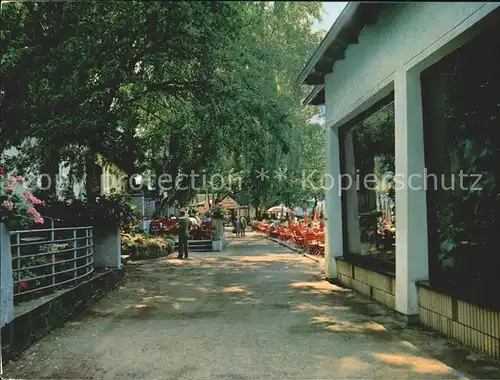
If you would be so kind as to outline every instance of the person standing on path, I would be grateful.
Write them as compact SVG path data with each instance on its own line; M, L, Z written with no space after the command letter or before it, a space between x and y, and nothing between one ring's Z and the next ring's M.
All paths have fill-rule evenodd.
M236 217L234 222L235 226L235 231L236 237L239 237L240 235L241 226L241 222L239 218L237 217Z
M178 259L188 258L188 246L189 232L191 224L190 218L186 216L184 211L181 211L180 215L179 224L179 231L178 235L179 239L179 252Z
M240 229L241 227L240 233L241 231L241 237L245 236L245 230L247 226L247 222L245 217L243 216L242 216L240 221L241 225L241 226Z

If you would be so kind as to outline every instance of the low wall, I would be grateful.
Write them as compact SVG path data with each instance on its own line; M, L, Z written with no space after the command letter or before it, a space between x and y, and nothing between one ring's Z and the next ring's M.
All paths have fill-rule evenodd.
M353 289L363 294L368 296L392 309L395 309L395 276L392 274L373 271L350 263L341 258L336 258L337 266L337 274L339 282L345 286Z
M500 312L485 309L442 293L432 288L427 281L418 283L419 311L419 323L480 351L484 352L494 358L500 359ZM355 290L395 310L395 276L389 273L367 269L355 264L350 263L342 258L336 258L338 280L342 285Z
M66 320L82 312L110 291L120 284L123 279L124 269L113 269L95 273L93 278L74 287L63 291L57 294L33 301L33 306L20 312L16 311L16 317L1 329L2 358L5 362L16 357L31 344L40 339L54 329L63 325Z
M440 332L478 350L482 351L495 358L500 360L500 312L485 309L441 293L431 288L428 282L418 282L419 308L419 317L420 323Z

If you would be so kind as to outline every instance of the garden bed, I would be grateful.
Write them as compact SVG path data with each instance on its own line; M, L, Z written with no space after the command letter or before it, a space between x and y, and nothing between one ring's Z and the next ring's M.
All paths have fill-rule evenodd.
M172 237L168 236L157 236L146 234L122 234L122 255L128 256L129 260L140 260L164 257L170 254L174 251L174 241Z

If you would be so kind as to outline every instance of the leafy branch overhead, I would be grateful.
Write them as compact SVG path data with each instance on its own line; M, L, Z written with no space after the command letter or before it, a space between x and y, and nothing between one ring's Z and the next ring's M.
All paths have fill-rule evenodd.
M27 170L26 161L36 166L50 168L47 163L65 160L82 175L84 161L98 153L130 173L145 169L173 174L204 169L208 172L232 170L241 174L250 196L259 206L271 202L287 189L258 184L252 173L265 162L269 169L294 165L298 174L305 167L323 167L322 156L314 153L322 149L322 128L310 128L308 121L315 111L303 107L304 90L295 85L294 80L322 36L311 31L312 23L320 17L321 3L215 2L166 1L162 2L39 2L2 4L2 24L1 41L4 48L1 64L2 118L1 122L2 148L17 146L23 153L14 159L20 170ZM171 191L168 195L170 200L190 198L190 192ZM300 202L287 196L289 203Z

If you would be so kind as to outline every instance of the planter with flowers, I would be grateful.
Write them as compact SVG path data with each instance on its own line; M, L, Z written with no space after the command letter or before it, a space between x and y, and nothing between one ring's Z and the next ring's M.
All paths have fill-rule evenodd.
M128 199L120 194L113 193L110 195L97 197L91 201L86 203L86 211L90 216L90 221L94 228L94 239L95 253L94 262L96 267L119 268L122 266L121 259L122 252L121 235L121 231L131 225L130 221L134 219L134 213L135 209Z
M122 234L121 238L122 250L123 254L129 255L131 260L140 260L163 257L173 252L174 248L174 242L173 238L166 236L155 236L147 234Z
M0 167L0 272L0 327L2 327L13 319L13 296L14 286L12 268L12 258L10 242L10 231L23 228L25 229L29 228L34 224L43 224L44 221L36 207L43 206L43 202L31 194L26 188L24 182L24 178L20 176L8 176L4 169Z
M135 207L130 203L129 198L118 193L113 192L109 195L95 196L90 195L86 200L59 201L55 200L48 202L48 213L52 216L58 219L63 220L66 225L73 226L93 226L94 248L94 267L121 268L121 231L131 232L137 223L135 215Z
M210 211L212 231L212 251L220 251L224 248L225 242L224 223L225 211L219 203L211 207Z

